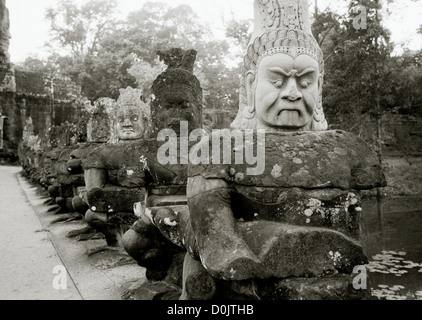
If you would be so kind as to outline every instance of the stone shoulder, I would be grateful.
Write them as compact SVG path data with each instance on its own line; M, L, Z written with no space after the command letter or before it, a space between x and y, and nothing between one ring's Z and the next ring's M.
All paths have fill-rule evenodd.
M217 146L214 141L215 135L210 135L209 139L200 141L198 148L207 143L210 150L219 148L221 154L230 147L231 157L229 164L210 162L209 164L189 165L188 176L192 177L200 175L209 179L223 179L230 183L267 187L274 187L325 188L330 187L344 189L364 189L385 186L385 178L382 172L380 162L376 154L362 139L351 133L337 130L333 131L286 133L267 133L264 140L259 138L255 131L253 142L245 143L245 139L236 141L236 134L232 134L231 143L229 147L221 140ZM259 161L264 161L263 173L258 175L249 175L247 169L253 166L253 162L246 159L246 153L251 151L251 145L258 166ZM243 163L236 162L236 156L238 152L243 153ZM246 137L246 130L237 130L241 133Z

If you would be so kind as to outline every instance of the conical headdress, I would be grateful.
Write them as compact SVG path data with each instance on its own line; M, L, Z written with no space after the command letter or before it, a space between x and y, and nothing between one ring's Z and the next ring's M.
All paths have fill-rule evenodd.
M301 54L306 54L318 61L320 74L323 76L324 72L324 63L322 51L312 34L310 21L308 0L254 0L254 30L243 61L240 87L239 108L238 114L232 125L233 128L245 128L243 124L244 120L243 115L244 109L248 107L246 91L246 75L248 71L256 71L262 58L277 53L284 53L295 57ZM328 126L323 112L322 103L322 89L320 91L318 104L314 112L313 130L326 130Z

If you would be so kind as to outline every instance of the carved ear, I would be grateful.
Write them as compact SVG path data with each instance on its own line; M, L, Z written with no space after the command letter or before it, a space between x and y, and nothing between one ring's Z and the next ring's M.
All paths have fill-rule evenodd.
M322 91L323 81L323 76L321 75L319 75L318 80L318 91L321 95Z
M256 72L251 70L247 72L246 77L246 89L249 113L251 113L255 111L255 78Z

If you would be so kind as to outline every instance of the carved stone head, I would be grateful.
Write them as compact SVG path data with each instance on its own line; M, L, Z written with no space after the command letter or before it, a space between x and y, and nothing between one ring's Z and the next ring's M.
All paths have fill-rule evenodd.
M154 133L158 133L161 129L172 129L177 133L179 133L181 121L188 121L190 130L202 127L202 89L198 80L192 72L197 53L195 50L185 50L178 48L173 48L168 50L158 52L160 60L164 61L167 66L166 70L156 78L152 86L152 90L154 98L151 104L152 125Z
M120 95L117 101L116 116L115 121L116 137L118 141L131 141L149 137L150 125L150 115L149 106L141 100L142 94L142 89L134 89L129 87L126 89L120 89Z
M265 129L269 131L313 131L326 130L328 126L322 109L322 89L324 69L324 65L322 52L311 32L308 0L255 0L254 4L255 16L254 32L245 56L242 68L239 109L237 117L232 124L233 128L248 129Z

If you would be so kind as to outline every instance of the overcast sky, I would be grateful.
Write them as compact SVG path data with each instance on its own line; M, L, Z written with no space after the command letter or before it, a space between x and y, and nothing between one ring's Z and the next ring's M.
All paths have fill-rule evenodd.
M35 55L42 59L46 55L42 49L43 45L48 39L49 25L44 19L46 8L54 6L59 0L5 0L10 13L12 37L9 50L12 63L23 61L26 57ZM422 24L422 0L413 1L409 0L397 0L388 7L392 13L389 17L385 17L385 23L392 33L392 40L396 43L405 43L405 47L414 50L422 49L422 35L416 33L416 29ZM233 15L237 19L253 18L253 0L161 0L172 6L176 6L185 3L190 5L193 9L217 34L221 34L222 24L222 17L228 19ZM147 0L118 0L120 17L126 17L129 12L139 10ZM340 6L336 0L318 0L318 7L322 10L329 6L341 14L345 14L345 9ZM81 3L87 0L75 0ZM311 5L316 1L310 0ZM340 3L347 3L345 0Z

